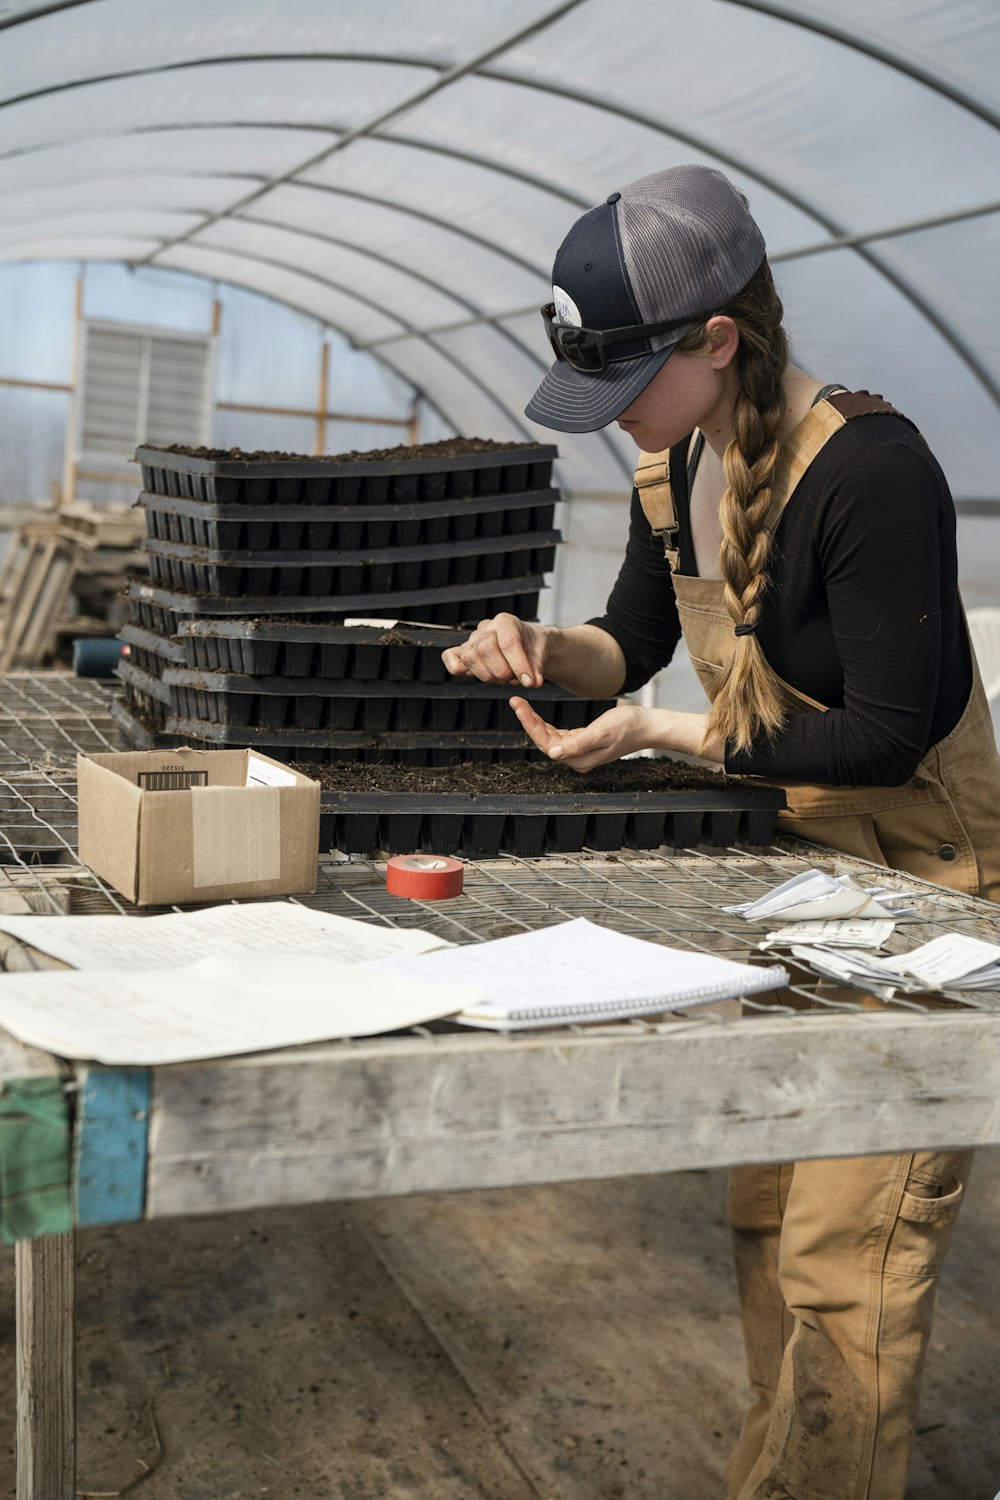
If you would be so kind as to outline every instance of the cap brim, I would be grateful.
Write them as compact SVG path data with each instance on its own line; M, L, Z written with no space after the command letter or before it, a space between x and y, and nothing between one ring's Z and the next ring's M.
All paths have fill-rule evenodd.
M570 433L595 431L608 425L626 409L664 365L676 345L670 345L650 354L610 364L605 372L589 374L578 371L562 359L554 363L525 408L525 415L531 420L549 428Z

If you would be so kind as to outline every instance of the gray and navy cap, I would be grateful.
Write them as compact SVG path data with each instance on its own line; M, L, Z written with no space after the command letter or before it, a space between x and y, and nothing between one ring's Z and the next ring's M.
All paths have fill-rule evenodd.
M542 425L564 432L588 432L606 426L625 410L663 366L679 340L728 303L749 281L765 257L765 243L744 196L720 171L700 165L682 165L644 176L586 213L577 221L558 250L553 267L553 298L558 322L587 328L608 329L687 319L676 331L607 346L609 365L604 372L582 373L558 358L525 408L525 415Z

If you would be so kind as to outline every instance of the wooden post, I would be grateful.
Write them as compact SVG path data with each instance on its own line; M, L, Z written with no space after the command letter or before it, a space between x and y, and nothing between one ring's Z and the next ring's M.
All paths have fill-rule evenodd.
M16 1500L75 1500L76 1456L75 1409L75 1254L73 1232L17 1242L15 1254L16 1286L17 1447Z
M321 346L321 356L314 453L320 457L325 450L326 417L328 405L329 357L329 345L325 338Z
M409 446L416 446L418 443L419 431L418 398L414 397L411 405L407 428L407 442Z
M77 478L76 451L76 425L78 398L80 346L83 311L83 273L76 277L74 305L74 323L72 347L71 389L66 432L62 502L68 505L75 499L75 486Z

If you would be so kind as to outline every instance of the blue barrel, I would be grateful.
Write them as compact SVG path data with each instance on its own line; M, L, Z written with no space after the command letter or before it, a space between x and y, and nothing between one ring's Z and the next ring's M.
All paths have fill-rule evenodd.
M75 638L73 641L72 670L79 677L111 677L123 653L123 643L116 638Z

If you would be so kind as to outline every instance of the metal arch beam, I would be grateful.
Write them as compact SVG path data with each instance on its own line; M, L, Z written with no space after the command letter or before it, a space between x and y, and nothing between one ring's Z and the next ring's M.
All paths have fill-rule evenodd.
M377 143L402 146L466 163L522 183L536 190L564 200L576 208L585 210L592 206L585 196L570 191L556 182L479 155L441 144L394 133L390 135L370 137ZM324 125L308 125L278 121L240 121L159 125L118 132L111 139L123 139L133 136L163 134L184 130L226 130L253 129L339 135L346 129ZM29 155L39 155L73 145L83 139L98 140L109 138L99 133L7 152L0 152L0 163ZM267 180L261 174L216 172L191 174L202 176L222 176L263 182ZM75 3L91 3L91 0L75 0Z
M689 144L764 186L821 224L833 237L844 238L844 233L835 221L761 170L695 135L676 129L640 112L584 92L470 63L460 70L442 74L432 92L457 77L475 71L479 76L561 97L609 113ZM1000 408L1000 387L961 339L913 288L869 249L857 245L856 252L916 308L958 356ZM272 179L226 211L207 217L202 225L184 236L162 244L161 249L188 239L205 227L262 196L272 186L293 180L302 170L378 127L378 120L347 134L330 148L277 179ZM160 251L154 251L137 264L149 264ZM215 59L180 65L192 66L225 60ZM537 30L549 22L543 18L530 29ZM404 60L380 58L380 62L401 64ZM390 114L393 119L402 107L395 108ZM505 49L501 46L494 49L492 56ZM421 67L443 66L421 62ZM270 60L265 56L253 60Z
M13 16L6 20L0 20L0 30L10 29L35 20L42 19L51 14L82 5L92 3L92 0L50 0L45 4L40 4L34 9L28 12Z
M144 258L144 263L149 263L171 246L188 240L222 218L232 216L282 183L292 180L349 146L353 141L367 137L428 100L461 79L482 69L492 60L546 29L586 0L561 0L557 4L526 26L522 26L466 61L449 67L432 82L352 129L328 147L286 172L272 179L223 211L205 216L201 225L163 244L160 249Z
M499 76L477 60L456 66L421 57L361 53L264 53L189 59L175 63L74 80L0 101L0 108L67 90L96 84L204 66L264 62L356 62L415 67L439 73L438 83L432 86L433 93L452 79L449 75ZM853 50L929 89L999 130L1000 114L970 94L912 62L820 18L804 14L770 0L722 0L727 3L809 31ZM584 0L566 0L562 6L480 55L484 58L496 56L560 19ZM12 28L57 12L93 2L89 0L55 0L40 10L0 22L0 30ZM421 98L393 107L392 115L405 111ZM362 128L360 134L376 129L379 121Z
M889 52L886 48L828 22L823 11L805 14L771 0L723 0L723 2L797 27L844 46L910 78L969 112L996 129L1000 129L1000 115L974 96L948 82L908 59Z
M609 113L685 143L727 165L770 190L824 227L833 238L848 238L840 226L821 211L757 168L696 135L666 124L640 112L584 92L484 67L477 70L477 76L529 88ZM861 245L852 248L931 324L1000 409L1000 387L966 344L914 289L875 254ZM245 203L262 196L269 186L265 185L240 202ZM213 59L173 66L195 66L227 60ZM344 137L336 144L338 148L363 132L357 132ZM153 252L137 264L149 264L158 252ZM201 227L228 215L220 213L207 220ZM381 58L382 63L402 64L404 60ZM294 172L271 182L292 180ZM279 60L265 56L254 60ZM319 186L314 184L296 183L300 186ZM443 66L423 63L419 66ZM229 213L241 206L238 202Z

